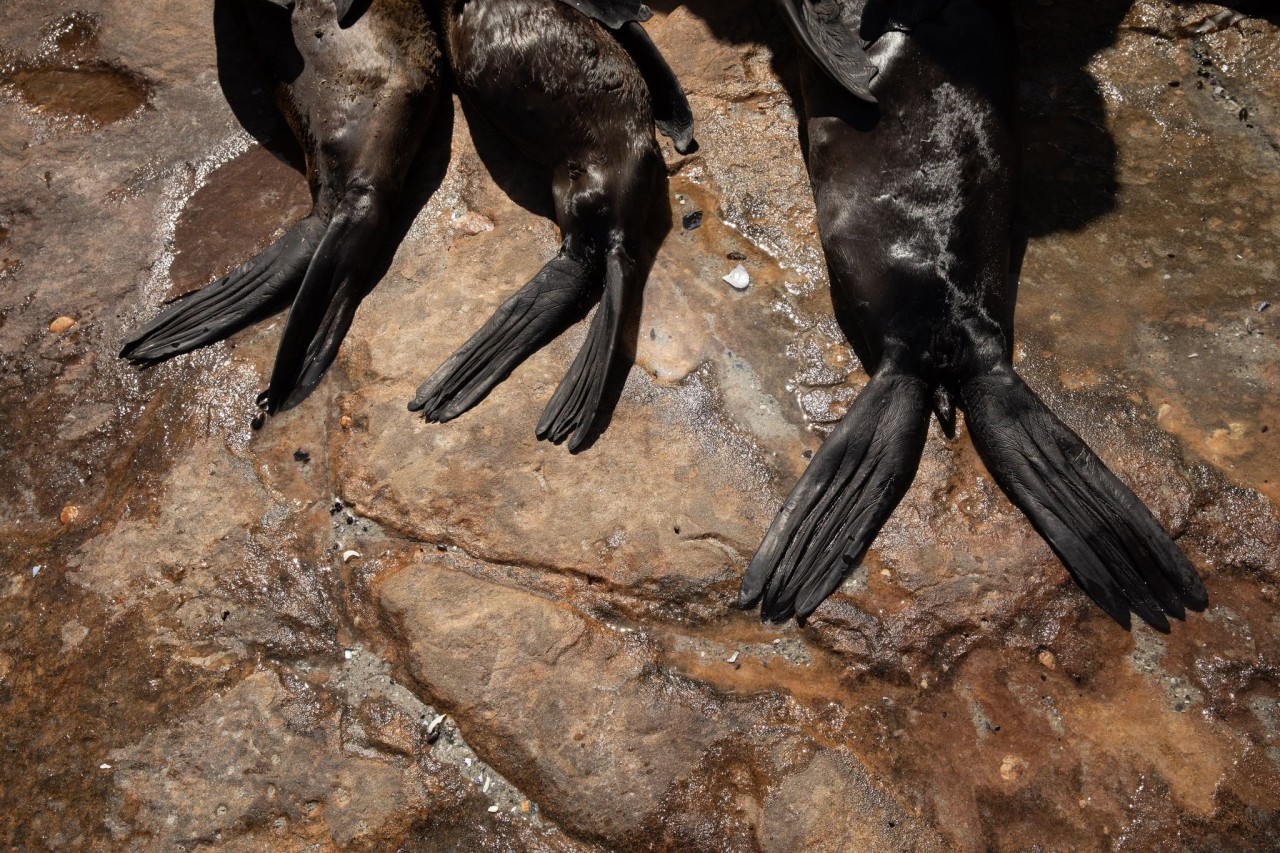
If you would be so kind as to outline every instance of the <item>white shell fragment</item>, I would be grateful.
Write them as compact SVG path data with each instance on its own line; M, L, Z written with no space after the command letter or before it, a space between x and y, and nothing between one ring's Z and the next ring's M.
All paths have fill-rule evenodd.
M740 264L736 267L728 274L723 277L723 280L739 291L744 290L749 286L751 281L750 276L744 266Z
M343 562L346 563L353 559L363 557L360 552L353 550L348 550L343 552L342 557Z

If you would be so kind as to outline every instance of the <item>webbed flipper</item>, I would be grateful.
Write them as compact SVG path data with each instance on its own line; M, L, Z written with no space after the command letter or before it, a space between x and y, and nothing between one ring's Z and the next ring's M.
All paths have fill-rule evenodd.
M760 602L762 619L780 622L792 617L804 620L843 583L906 492L916 473L927 435L930 392L924 381L886 366L876 372L815 456L780 510L746 572L740 590L739 605L746 609Z
M1074 432L1058 419L1008 365L966 381L960 393L973 444L998 485L1029 519L1086 593L1121 626L1130 627L1130 609L1156 630L1169 632L1168 617L1183 619L1186 610L1203 611L1208 597L1198 573L1138 498L1105 465Z
M648 6L638 0L560 0L585 15L600 22L611 30L615 30L630 22L645 22L654 15Z
M290 310L280 342L273 371L265 398L265 409L269 415L290 408L300 402L315 388L333 361L354 317L356 308L378 280L370 270L370 257L375 255L389 216L386 195L372 188L348 190L320 241Z
M615 37L635 62L649 89L655 124L661 133L671 139L677 151L684 154L696 149L693 114L686 95L677 77L643 27L635 21L630 21L612 32Z
M868 103L877 103L870 91L870 83L878 71L866 53L864 41L854 29L843 20L839 0L777 0L777 4L801 49L834 80L852 94Z

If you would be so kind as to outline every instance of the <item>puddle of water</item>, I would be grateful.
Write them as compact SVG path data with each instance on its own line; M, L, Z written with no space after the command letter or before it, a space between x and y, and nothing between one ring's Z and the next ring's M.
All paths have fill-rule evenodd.
M85 120L97 125L106 125L122 120L140 109L147 102L148 88L142 80L133 74L102 64L79 67L23 67L12 71L5 82L10 83L30 106L40 113Z

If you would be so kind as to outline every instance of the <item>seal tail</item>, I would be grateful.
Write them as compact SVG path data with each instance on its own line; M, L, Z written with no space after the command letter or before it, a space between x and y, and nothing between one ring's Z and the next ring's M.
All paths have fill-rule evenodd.
M237 331L286 307L298 289L324 232L324 224L316 217L307 217L297 223L276 242L225 276L174 302L150 323L133 333L120 352L120 357L141 363L155 363L226 338Z
M761 618L780 622L792 616L804 620L840 585L904 495L914 477L923 451L933 398L929 384L886 363L873 375L834 431L822 445L771 526L761 546L747 570L740 590L739 605L746 610L762 599Z
M580 450L588 441L599 414L601 401L621 333L626 295L637 279L636 265L620 246L616 246L606 255L604 292L592 321L586 339L569 370L560 383L544 411L536 428L537 438L558 444L568 439L568 448L572 453Z
M519 364L559 334L582 314L595 279L591 266L575 261L562 249L529 282L503 304L477 332L421 385L408 407L410 411L422 411L426 420L441 423L454 419L477 404Z
M388 215L387 201L378 190L370 186L349 188L338 206L315 252L290 311L280 342L271 378L264 399L264 408L270 415L295 406L313 390L332 363L353 319L359 304L370 288L370 270Z
M1006 365L966 382L961 389L961 399L975 447L998 484L1014 504L1023 511L1087 594L1115 621L1128 629L1131 609L1156 630L1169 631L1167 615L1182 619L1186 609L1201 611L1207 606L1207 595L1199 575L1137 497L1105 465L1073 431L1060 421L1010 367Z

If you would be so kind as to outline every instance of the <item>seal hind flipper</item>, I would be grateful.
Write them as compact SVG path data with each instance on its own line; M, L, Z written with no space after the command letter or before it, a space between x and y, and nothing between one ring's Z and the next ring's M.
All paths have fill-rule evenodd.
M520 363L549 342L582 315L595 277L595 271L562 252L552 259L523 287L503 304L478 331L422 384L408 407L410 411L422 411L426 420L441 423L454 419L476 405Z
M546 407L536 429L537 438L558 444L568 439L568 449L574 453L586 445L600 413L600 404L619 340L627 299L643 282L637 282L637 266L618 245L608 253L605 263L605 286L599 305L590 325L585 342Z
M635 62L649 90L655 124L661 133L671 139L677 152L684 154L697 150L697 145L694 136L694 117L685 92L674 72L642 26L634 21L626 23L614 31L614 35Z
M838 587L877 534L912 482L924 448L932 395L926 383L885 364L872 377L833 432L826 439L776 517L743 579L738 605L746 610L762 599L761 618L779 622L791 617L806 618Z
M120 352L120 356L142 364L158 362L223 339L243 328L285 308L298 290L324 230L323 224L316 217L307 217L296 224L275 243L228 274L193 293L172 302L167 309L145 326L133 333Z
M777 0L777 5L799 46L829 76L850 93L867 103L876 103L877 99L870 93L870 85L878 70L866 53L865 45L853 28L843 20L839 0Z
M265 400L265 410L270 414L295 406L314 389L334 359L360 302L377 281L371 279L369 264L378 251L389 216L387 200L382 192L371 186L358 186L347 190L321 240L292 305L281 339Z
M1087 594L1121 625L1128 628L1130 608L1156 630L1169 631L1167 615L1182 619L1186 610L1203 611L1208 598L1199 575L1139 499L1105 465L1072 430L1060 421L1010 367L1003 365L962 385L961 396L973 441L988 470L1012 502L1023 511Z

